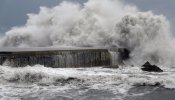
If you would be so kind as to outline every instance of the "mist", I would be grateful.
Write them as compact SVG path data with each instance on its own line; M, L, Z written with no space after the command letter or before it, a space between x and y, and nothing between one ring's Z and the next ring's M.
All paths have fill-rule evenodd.
M77 3L65 1L56 6L52 8L45 7L41 7L39 13L35 14L28 14L28 18L27 23L23 26L19 27L15 27L5 33L5 36L2 37L0 41L0 46L3 47L66 47L109 47L125 48L131 51L130 59L124 62L127 64L139 65L144 63L145 61L149 61L153 63L168 66L175 66L175 57L172 55L175 55L172 34L171 34L169 21L162 15L154 15L151 11L145 12L140 11L136 6L124 4L121 0L90 0L82 5Z

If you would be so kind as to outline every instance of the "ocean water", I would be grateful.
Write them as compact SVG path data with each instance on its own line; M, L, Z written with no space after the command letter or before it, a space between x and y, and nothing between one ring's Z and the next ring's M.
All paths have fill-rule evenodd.
M4 47L17 47L20 49L12 49L16 52L22 48L28 47L23 51L30 50L27 48L41 47L59 47L83 47L103 47L108 48L112 47L121 48L125 48L130 51L129 58L124 64L129 65L138 65L136 66L121 66L117 69L112 69L100 67L96 68L50 68L39 65L16 68L8 66L0 66L0 99L3 100L175 100L173 95L175 86L175 68L171 67L175 65L175 56L174 37L170 29L172 28L167 18L163 15L156 15L151 11L143 12L133 4L127 4L120 0L89 0L83 4L63 0L63 2L56 6L51 8L45 7L41 7L39 12L28 14L28 19L25 25L19 27L17 26L6 32L4 36L0 38L0 46L2 51L6 51L7 49L2 49ZM152 64L159 65L164 71L163 73L143 72L139 67L147 61L148 61ZM112 55L112 65L118 65L117 61L118 57L115 52L110 52ZM36 48L36 50L41 50L41 48Z
M117 69L105 68L101 67L91 68L53 68L45 67L41 65L37 65L33 66L28 66L20 68L13 68L9 66L0 66L0 100L174 100L175 96L173 95L175 86L175 68L160 67L165 71L163 73L147 72L141 71L140 67L134 66L135 67L129 66L121 66Z

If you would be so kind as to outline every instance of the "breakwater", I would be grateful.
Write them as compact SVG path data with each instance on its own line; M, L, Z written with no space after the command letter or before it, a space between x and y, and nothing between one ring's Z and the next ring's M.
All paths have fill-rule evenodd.
M68 68L87 67L106 66L116 66L119 62L117 55L118 55L116 48L115 50L113 50L109 51L108 49L100 48L78 48L74 49L49 49L51 50L46 49L42 49L38 50L39 49L34 49L28 50L30 49L18 50L5 51L5 50L0 51L0 63L1 65L5 65L17 67L23 67L28 65L32 66L38 64L43 65L48 67L59 68Z

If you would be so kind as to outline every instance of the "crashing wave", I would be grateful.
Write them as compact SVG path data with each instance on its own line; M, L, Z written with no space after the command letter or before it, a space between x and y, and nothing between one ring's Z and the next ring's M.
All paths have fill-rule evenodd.
M59 5L53 8L41 7L39 14L28 14L29 18L25 26L19 27L15 27L7 32L6 32L5 36L1 38L1 47L42 47L55 46L59 47L64 46L77 46L82 47L82 46L105 47L110 47L112 46L126 48L131 51L131 59L127 63L131 65L140 65L147 61L162 65L173 66L175 61L174 55L174 48L169 27L169 23L163 15L154 15L151 11L147 12L141 12L134 6L127 5L122 2L118 0L90 0L82 5L75 3L67 2L63 2Z

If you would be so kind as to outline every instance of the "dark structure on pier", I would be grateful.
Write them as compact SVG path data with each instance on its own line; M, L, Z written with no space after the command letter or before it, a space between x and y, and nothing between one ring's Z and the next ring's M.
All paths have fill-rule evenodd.
M7 65L17 67L23 67L28 65L32 66L38 64L43 65L48 67L59 68L68 68L72 67L74 68L81 67L85 67L104 66L114 66L112 62L113 61L111 56L113 56L109 53L108 49L76 49L66 50L62 49L60 50L43 50L39 51L35 50L13 51L1 51L0 54L0 64L3 65Z

